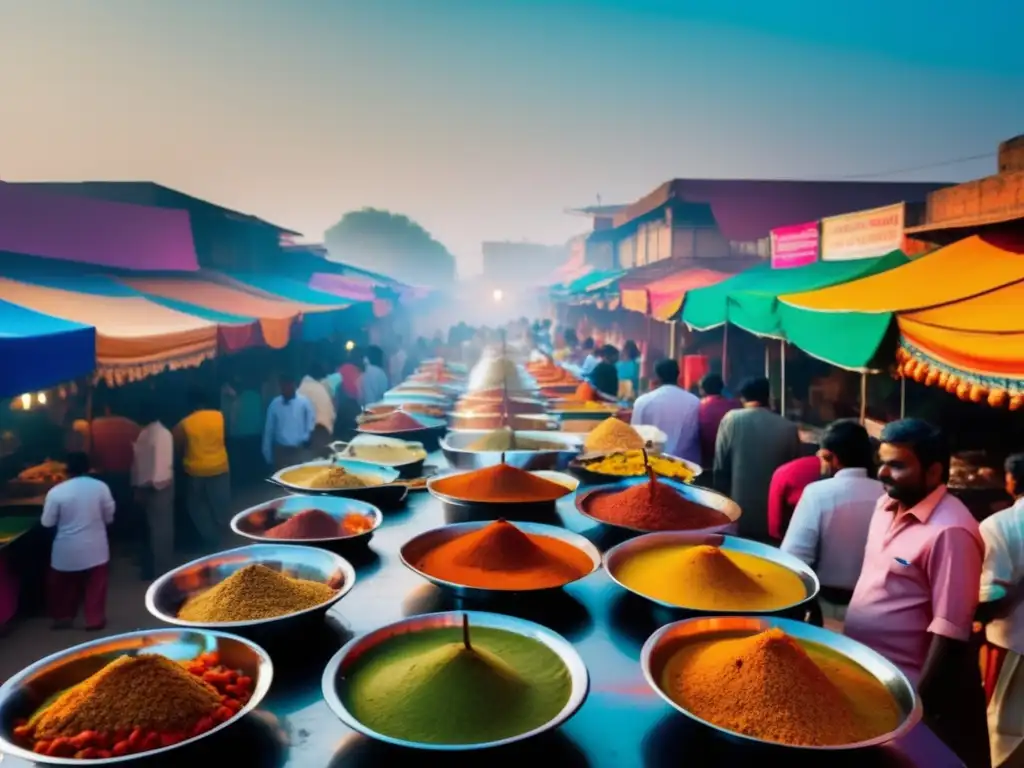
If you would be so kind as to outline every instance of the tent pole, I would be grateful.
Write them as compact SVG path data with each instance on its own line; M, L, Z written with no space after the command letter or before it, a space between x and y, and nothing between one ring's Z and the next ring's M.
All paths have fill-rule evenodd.
M780 415L786 416L786 343L784 340L780 342Z
M906 418L906 378L901 375L900 382L900 419Z
M860 422L863 426L866 422L867 402L867 373L862 371L860 386Z
M770 346L766 341L764 349L764 377L770 380Z
M728 372L728 323L723 324L722 354L721 373L723 380L727 380Z
M675 360L677 359L676 346L677 348L676 329L676 321L670 321L669 338L669 345L670 349L669 358Z

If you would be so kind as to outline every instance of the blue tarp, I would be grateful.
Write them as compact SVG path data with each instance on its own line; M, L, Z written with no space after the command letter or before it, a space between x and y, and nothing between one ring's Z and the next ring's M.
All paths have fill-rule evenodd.
M95 331L93 327L56 318L6 302L0 301L0 378L0 397L6 398L40 390L84 376L94 371L96 362Z
M227 273L233 280L261 292L296 302L312 305L338 307L335 311L312 312L304 313L302 321L302 338L306 341L318 341L329 338L352 325L345 311L350 304L337 296L311 288L300 280L274 274L242 273Z

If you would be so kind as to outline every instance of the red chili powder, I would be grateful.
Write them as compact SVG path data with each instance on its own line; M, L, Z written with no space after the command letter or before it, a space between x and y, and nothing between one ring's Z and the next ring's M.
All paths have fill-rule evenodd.
M729 524L731 519L722 512L690 501L669 486L657 481L651 481L616 492L596 493L590 498L586 509L591 516L608 523L645 531L699 530Z
M399 411L395 411L379 419L373 420L362 425L361 429L366 432L384 433L397 432L412 430L423 429L425 426L414 418L403 412Z
M275 526L264 533L265 537L277 539L306 539L331 538L346 535L343 531L339 521L327 513L317 509L306 509L292 516L286 521Z

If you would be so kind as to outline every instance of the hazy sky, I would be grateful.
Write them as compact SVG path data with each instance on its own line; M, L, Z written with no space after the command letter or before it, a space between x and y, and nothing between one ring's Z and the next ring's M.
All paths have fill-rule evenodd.
M273 220L317 239L344 211L369 205L400 211L418 220L459 256L461 270L476 270L481 239L562 241L588 224L563 213L566 207L633 200L671 177L828 178L892 171L995 152L998 141L1024 131L1024 59L1019 53L1024 5L1020 0L829 0L621 0L0 0L0 179L148 179ZM994 172L994 156L882 178L963 180Z

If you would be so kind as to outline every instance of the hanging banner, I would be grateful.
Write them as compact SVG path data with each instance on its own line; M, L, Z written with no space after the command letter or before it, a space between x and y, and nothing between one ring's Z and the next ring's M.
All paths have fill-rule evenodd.
M813 263L818 260L819 244L819 230L817 221L804 224L787 226L771 230L770 235L771 257L771 268L780 269L799 267Z
M903 202L894 205L823 219L821 223L821 257L823 261L836 261L875 258L901 249L904 241L905 207Z

